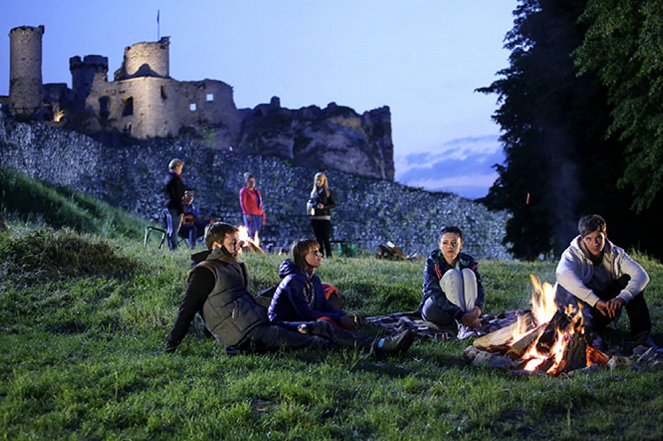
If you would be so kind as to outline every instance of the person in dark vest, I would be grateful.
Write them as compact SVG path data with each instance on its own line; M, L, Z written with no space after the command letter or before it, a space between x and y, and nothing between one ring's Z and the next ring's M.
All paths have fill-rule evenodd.
M167 240L169 248L174 251L177 247L178 237L178 232L182 224L184 213L184 204L185 188L183 180L181 176L184 164L180 159L174 158L169 164L169 170L164 182L164 190L165 196L164 213L166 217L167 229Z
M222 345L242 351L270 351L285 348L297 349L310 348L335 349L343 347L357 347L377 353L403 352L409 348L415 336L409 330L387 338L374 338L350 332L334 326L326 321L269 323L267 308L258 304L249 291L249 277L245 264L236 260L241 246L237 227L217 221L206 228L205 243L209 250L192 255L193 266L188 276L187 287L174 324L167 339L166 352L174 352L182 341L196 313L200 313L206 328Z

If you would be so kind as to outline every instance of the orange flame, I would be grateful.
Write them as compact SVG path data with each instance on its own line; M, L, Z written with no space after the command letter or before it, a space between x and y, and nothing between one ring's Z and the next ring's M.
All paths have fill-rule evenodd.
M565 312L570 319L570 325L565 329L556 329L556 339L548 354L538 353L536 342L532 343L527 351L522 355L521 359L526 361L524 369L530 371L537 369L541 364L552 357L554 362L546 369L546 373L555 374L564 356L569 339L576 332L584 332L583 324L582 305L565 307ZM543 326L551 320L557 310L554 297L555 293L554 287L548 283L541 283L537 277L530 275L533 288L530 299L531 310L537 325ZM514 333L512 342L517 341L529 332L520 325L520 317ZM603 364L604 360L597 356L590 356L588 351L587 360L588 364Z
M240 254L244 247L251 247L259 251L264 253L263 249L260 246L260 241L258 236L258 232L256 232L253 239L248 235L248 228L245 226L238 226L239 233L240 247Z
M554 288L550 283L546 282L542 284L536 276L530 275L533 288L530 299L530 304L532 313L536 320L537 324L545 323L550 321L557 310L557 307L555 303L555 292Z

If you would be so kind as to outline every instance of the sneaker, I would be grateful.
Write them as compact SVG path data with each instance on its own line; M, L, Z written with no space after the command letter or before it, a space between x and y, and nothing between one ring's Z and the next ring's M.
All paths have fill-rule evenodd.
M659 347L653 340L649 332L642 332L633 338L633 342L634 346L644 346L650 348L654 348L658 351Z
M458 322L458 331L457 338L460 340L471 337L478 337L486 334L482 328L474 328L468 327Z
M406 330L401 333L383 338L377 339L374 344L374 349L379 353L399 353L407 351L414 341L415 334L410 330Z

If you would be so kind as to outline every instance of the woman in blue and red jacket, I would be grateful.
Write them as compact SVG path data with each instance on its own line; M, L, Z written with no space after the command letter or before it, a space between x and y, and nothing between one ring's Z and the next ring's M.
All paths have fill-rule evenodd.
M432 252L426 263L424 278L423 297L419 308L423 318L434 323L443 328L455 327L457 323L471 329L481 329L481 324L479 320L485 303L485 293L481 277L477 269L478 263L470 256L460 252L463 245L463 236L459 227L451 226L442 229L440 234L439 249Z
M292 248L292 259L286 259L279 268L279 275L283 279L277 288L268 310L269 321L286 322L300 322L304 321L327 320L338 326L351 330L359 328L359 317L333 307L326 298L320 278L315 274L315 270L321 266L323 256L317 241L308 239L295 242Z

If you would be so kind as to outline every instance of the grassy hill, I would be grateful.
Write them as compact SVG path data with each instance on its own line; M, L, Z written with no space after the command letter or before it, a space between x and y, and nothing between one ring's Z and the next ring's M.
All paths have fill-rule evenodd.
M182 247L175 252L142 246L140 222L118 211L100 221L97 201L81 202L77 195L49 189L32 198L30 219L42 219L47 225L73 227L57 229L29 224L18 214L10 215L9 230L0 233L0 440L91 440L263 440L346 440L483 440L545 439L662 440L663 371L607 371L570 378L528 377L468 364L461 355L468 342L418 341L406 354L380 359L351 350L328 353L309 351L229 356L216 342L198 337L192 330L176 354L161 353L181 297L188 266L188 251ZM338 286L347 309L365 315L416 309L420 298L423 262L387 262L368 257L331 260L319 270L322 280ZM486 286L488 314L526 307L530 273L552 282L555 264L487 261L480 264ZM647 295L657 340L663 342L663 265L638 254L652 279ZM278 282L277 267L283 257L271 255L244 255L256 292ZM609 336L613 347L628 336L626 319ZM41 190L17 183L11 193L24 195ZM67 213L59 224L45 213ZM70 219L90 219L77 225Z
M35 224L43 224L56 228L67 227L83 232L100 234L107 237L138 237L142 235L147 222L141 218L128 214L124 211L98 201L93 198L67 188L48 186L19 172L5 168L0 168L0 212L5 213L8 217L25 222Z

